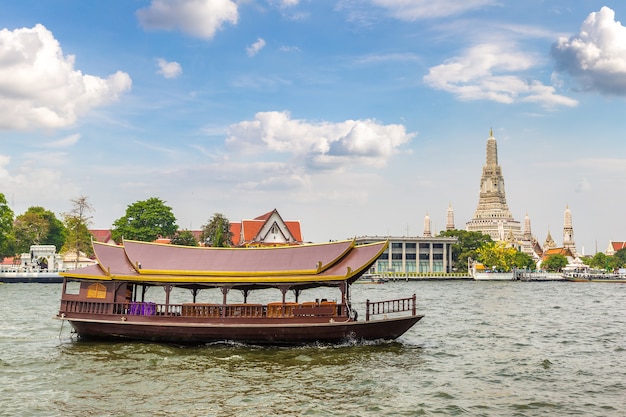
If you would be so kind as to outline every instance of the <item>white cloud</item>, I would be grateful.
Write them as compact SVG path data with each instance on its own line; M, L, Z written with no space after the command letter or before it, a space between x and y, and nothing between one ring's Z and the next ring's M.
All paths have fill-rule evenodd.
M591 184L587 178L582 178L577 184L575 188L576 193L577 192L583 192L591 190Z
M40 205L45 206L59 201L59 196L73 196L81 194L73 182L62 176L63 166L45 166L45 163L56 156L50 154L42 155L32 155L31 159L24 161L22 165L13 169L9 169L10 158L0 154L0 179L5 195L16 199L19 206L32 205L33 201Z
M468 49L463 56L453 58L444 63L430 68L428 74L423 78L425 83L434 88L450 92L454 94L462 100L489 100L503 103L526 102L536 102L548 107L557 105L574 106L578 103L575 100L555 93L555 87L545 85L539 81L526 79L522 74L537 65L537 60L532 55L516 51L513 45L481 44Z
M497 4L496 0L439 0L435 1L429 0L370 0L372 4L387 9L392 16L400 20L413 21L421 19L438 18L460 14L469 11Z
M80 138L80 134L76 133L63 138L56 141L51 142L47 144L42 145L42 147L49 148L63 148L74 145L78 142Z
M127 73L119 71L105 79L96 76L84 74L74 68L74 55L64 56L60 45L51 32L39 24L32 28L23 28L12 31L5 29L0 30L0 129L53 128L65 127L74 124L78 117L95 107L100 106L115 100L124 92L130 89L132 82Z
M313 123L303 120L291 119L288 112L261 112L256 114L254 120L240 122L230 127L227 143L231 148L246 154L271 153L286 154L294 160L296 165L301 166L304 162L309 167L315 169L341 169L355 165L376 166L384 166L392 155L397 152L400 146L409 142L416 134L407 133L402 125L384 125L374 120L349 120L338 123L321 122Z
M160 69L156 72L161 75L168 79L176 78L182 74L182 69L181 65L177 62L169 62L164 59L160 58L156 60L159 68Z
M626 95L626 28L619 22L615 20L615 12L607 7L602 7L600 11L591 13L584 21L578 34L568 38L562 37L552 46L552 54L556 61L558 70L568 73L580 82L583 88L587 90L595 90L602 93Z
M148 7L138 10L136 14L143 28L154 30L173 30L177 29L189 35L208 40L213 38L217 30L221 28L224 23L236 24L238 20L238 13L237 4L230 0L153 0Z
M291 7L298 5L299 1L300 0L269 0L269 3L274 6L282 8Z
M247 55L251 57L257 54L260 50L264 48L266 44L265 40L261 38L258 38L258 40L248 47L246 49Z

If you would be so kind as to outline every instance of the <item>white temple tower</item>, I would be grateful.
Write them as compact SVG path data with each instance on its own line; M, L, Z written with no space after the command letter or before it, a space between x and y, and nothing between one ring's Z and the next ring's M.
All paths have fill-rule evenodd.
M571 212L568 206L566 204L566 208L564 214L563 242L563 247L569 249L574 257L577 257L577 253L573 236L573 230Z
M447 214L446 229L447 231L456 229L455 228L454 219L454 212L450 202L447 210Z
M431 228L431 221L429 216L428 213L427 213L424 219L424 231L423 236L426 237L432 237Z
M466 231L476 231L490 235L494 241L504 241L512 233L516 240L522 240L522 234L520 222L516 221L509 210L506 199L502 169L498 163L497 146L496 140L493 136L493 132L491 129L486 148L486 162L483 167L480 185L480 190L478 206L476 211L472 220L466 223Z

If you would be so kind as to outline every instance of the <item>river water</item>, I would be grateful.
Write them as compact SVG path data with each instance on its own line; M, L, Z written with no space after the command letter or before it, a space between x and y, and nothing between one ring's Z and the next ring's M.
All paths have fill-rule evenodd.
M53 319L59 304L61 284L0 284L0 416L313 416L420 416L424 415L463 416L626 416L626 285L600 283L439 281L435 282L392 282L382 285L353 285L353 298L357 307L367 298L375 300L418 295L418 309L426 317L397 342L283 348L220 344L197 347L181 347L161 344L82 342L74 339L68 324Z

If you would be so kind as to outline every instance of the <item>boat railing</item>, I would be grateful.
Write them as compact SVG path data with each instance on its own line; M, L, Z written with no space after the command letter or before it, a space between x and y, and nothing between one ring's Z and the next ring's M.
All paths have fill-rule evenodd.
M260 317L275 318L302 316L340 316L348 311L342 305L334 302L308 303L280 302L268 303L267 305L246 303L236 304L185 303L181 304L162 304L151 302L131 302L117 303L90 301L63 300L60 313L101 314L107 314L137 316L168 316L230 318L256 318Z
M416 293L412 297L406 298L373 302L366 300L366 321L370 320L371 316L375 315L405 312L409 310L414 317L416 314Z

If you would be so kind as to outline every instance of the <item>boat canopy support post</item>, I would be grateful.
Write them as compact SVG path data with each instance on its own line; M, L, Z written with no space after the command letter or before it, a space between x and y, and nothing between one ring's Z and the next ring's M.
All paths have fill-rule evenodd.
M167 284L164 286L165 294L165 303L168 307L170 303L170 295L172 288L173 287L169 284Z
M231 287L229 286L222 286L221 289L223 297L222 303L224 307L226 306L227 302L227 295ZM222 317L226 317L226 308L222 308L221 311L221 315Z
M199 290L198 288L194 288L191 290L192 294L193 303L196 303L197 293L198 295Z
M242 289L243 299L244 304L247 304L247 300L249 291L248 289Z

